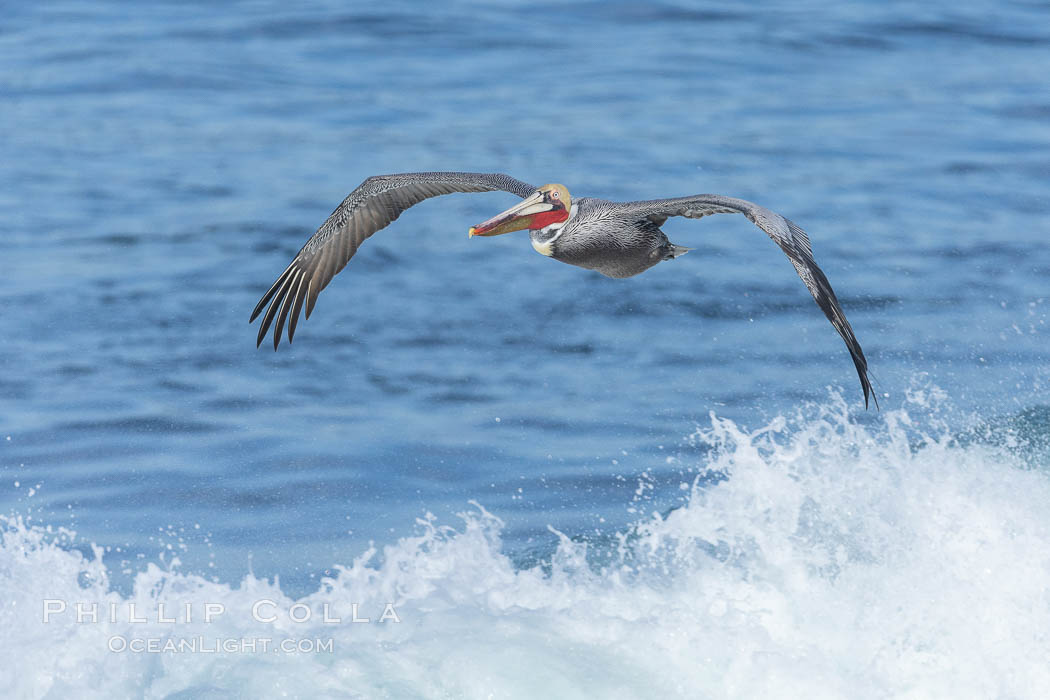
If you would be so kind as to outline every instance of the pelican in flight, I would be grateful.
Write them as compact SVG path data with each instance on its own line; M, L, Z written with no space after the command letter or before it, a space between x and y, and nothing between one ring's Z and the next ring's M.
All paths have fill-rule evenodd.
M494 236L528 228L533 248L542 255L615 278L632 277L663 261L677 258L691 249L671 243L659 227L672 215L697 219L712 214L741 213L765 233L785 252L816 302L847 345L860 379L866 406L872 393L866 358L826 276L815 262L807 234L787 218L751 202L726 196L706 194L676 198L619 203L597 198L571 198L566 186L551 183L538 188L503 174L429 172L372 176L351 192L307 242L260 300L251 315L251 323L266 309L258 334L258 346L275 320L273 339L276 351L287 320L289 344L292 340L303 305L309 319L319 294L344 267L367 238L390 224L409 208L425 199L457 192L507 191L524 200L488 220L469 229L470 236Z

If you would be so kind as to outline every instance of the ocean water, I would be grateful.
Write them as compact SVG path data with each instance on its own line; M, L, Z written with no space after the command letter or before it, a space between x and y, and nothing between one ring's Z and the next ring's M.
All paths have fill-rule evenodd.
M0 239L6 279L0 291L0 696L21 698L432 697L1045 697L1050 649L1050 121L1050 8L1041 3L755 3L746 8L702 3L418 4L125 3L56 2L8 7L0 27ZM804 226L868 356L881 410L866 410L846 351L778 249L742 216L669 221L663 229L694 252L628 280L613 280L537 256L523 234L468 240L465 230L515 201L503 192L427 200L371 239L325 291L290 347L256 349L250 310L310 234L349 191L371 174L419 170L504 171L531 183L563 182L574 195L628 200L713 192L753 199Z

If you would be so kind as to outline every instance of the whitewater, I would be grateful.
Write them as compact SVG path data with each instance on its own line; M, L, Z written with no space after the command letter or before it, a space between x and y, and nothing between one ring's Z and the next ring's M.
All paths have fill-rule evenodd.
M326 698L435 697L498 698L565 697L803 697L810 698L1039 697L1050 684L1050 520L1045 431L1026 431L1013 422L953 431L936 418L949 399L929 386L864 426L849 417L845 403L837 397L751 430L714 414L689 440L705 454L682 507L643 515L631 528L599 541L560 536L556 550L530 566L521 566L501 550L501 519L478 502L466 504L458 524L420 518L417 535L350 556L310 594L293 600L276 581L248 576L232 587L180 569L177 557L145 564L126 595L113 587L99 547L79 542L75 533L21 516L4 517L0 555L0 641L21 660L5 654L0 689L2 697L84 697L211 698L269 696ZM96 612L77 620L74 605ZM222 609L205 622L205 604Z

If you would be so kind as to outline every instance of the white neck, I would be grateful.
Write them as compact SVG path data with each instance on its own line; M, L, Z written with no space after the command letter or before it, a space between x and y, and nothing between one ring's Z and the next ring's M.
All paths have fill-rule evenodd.
M548 226L534 232L530 232L530 237L533 248L538 252L548 257L553 256L553 243L561 236L563 227L577 214L578 205L572 204L570 208L569 216L563 221L554 223ZM540 240L536 240L538 236Z

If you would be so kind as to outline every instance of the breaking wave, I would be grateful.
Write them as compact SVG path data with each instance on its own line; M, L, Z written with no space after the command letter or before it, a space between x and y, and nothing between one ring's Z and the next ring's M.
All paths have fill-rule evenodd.
M4 643L0 691L3 697L160 698L305 697L498 697L1028 697L1050 685L1050 482L1046 470L1047 410L1039 409L959 434L935 418L946 398L927 388L866 425L854 421L839 399L752 430L716 416L692 437L706 455L684 506L648 516L599 545L559 535L558 549L535 566L520 568L502 551L500 517L474 502L454 527L422 518L417 536L359 555L305 598L289 599L275 582L248 576L236 587L154 563L137 574L130 595L114 591L99 548L81 547L72 532L31 525L15 514L0 523L0 638Z

